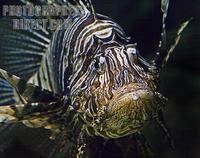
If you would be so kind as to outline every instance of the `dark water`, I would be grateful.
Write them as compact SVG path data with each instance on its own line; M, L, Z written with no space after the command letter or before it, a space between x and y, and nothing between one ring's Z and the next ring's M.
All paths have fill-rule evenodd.
M189 27L185 30L181 40L177 48L176 48L162 74L161 83L162 91L165 96L169 98L165 113L165 117L167 124L171 130L177 148L173 151L168 147L167 143L159 129L154 124L150 123L145 127L144 132L145 135L151 143L152 147L159 158L200 158L200 51L200 1L196 0L177 0L175 1L171 1L169 8L169 15L167 21L167 29L169 33L168 40L173 39L175 29L184 21L192 17L193 19ZM132 41L137 43L141 54L150 59L156 50L156 48L160 34L161 20L159 0L98 0L93 0L97 12L110 16L122 26L128 35L132 37ZM44 131L38 130L34 131L38 134L38 141L40 138L39 135L44 135L41 139L47 139L45 144L40 145L41 148L35 146L35 144L30 142L29 129L27 129L24 133L25 127L21 129L17 129L16 140L12 140L8 148L0 149L0 157L3 158L41 158L48 158L48 149L50 149L54 146L52 141L50 143L46 137L47 133L43 134ZM109 148L106 153L106 157L117 157L117 148ZM53 156L53 158L62 157L62 155ZM22 142L20 136L24 138ZM112 146L112 142L108 145ZM7 136L12 138L12 135ZM45 152L40 150L46 150Z

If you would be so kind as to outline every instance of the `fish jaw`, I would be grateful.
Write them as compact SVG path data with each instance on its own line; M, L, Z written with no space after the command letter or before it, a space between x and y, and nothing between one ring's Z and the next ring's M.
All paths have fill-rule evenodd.
M99 135L104 135L104 137L111 138L117 138L125 136L130 134L135 133L141 130L145 123L149 118L150 114L153 113L153 109L154 93L150 89L138 86L139 87L133 87L130 85L120 88L114 92L114 96L113 97L110 101L106 111L107 115L106 119L104 120L100 130L98 130Z

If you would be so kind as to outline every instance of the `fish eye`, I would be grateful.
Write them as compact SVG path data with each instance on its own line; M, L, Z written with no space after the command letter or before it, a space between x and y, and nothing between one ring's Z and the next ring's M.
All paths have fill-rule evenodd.
M97 69L99 69L99 62L96 60L94 64L94 67Z
M94 66L98 73L102 73L100 74L104 73L105 67L105 61L106 61L105 57L101 56L95 59L95 61Z

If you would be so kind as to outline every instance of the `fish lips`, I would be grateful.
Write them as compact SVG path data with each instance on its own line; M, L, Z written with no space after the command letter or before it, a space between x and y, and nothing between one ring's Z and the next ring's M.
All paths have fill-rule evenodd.
M110 101L108 111L112 112L111 113L117 110L118 109L126 107L129 107L134 109L139 107L143 105L140 105L148 101L153 101L154 95L155 94L151 91L146 89L141 89L137 90L128 92L123 92L115 97ZM129 110L131 110L130 108Z
M148 118L152 110L153 101L154 97L154 93L153 92L148 90L149 89L138 89L132 91L126 92L122 92L119 96L119 94L113 97L113 98L110 102L107 110L108 114L109 114L105 122L105 127L106 131L112 133L116 135L116 137L120 137L131 134L137 132L141 129Z

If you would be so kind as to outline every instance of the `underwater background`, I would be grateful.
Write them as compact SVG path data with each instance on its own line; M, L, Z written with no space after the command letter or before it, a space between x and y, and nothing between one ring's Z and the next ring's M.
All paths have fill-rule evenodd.
M193 19L184 32L182 38L161 75L161 85L162 93L169 99L167 105L164 115L167 124L170 129L175 142L176 147L174 151L170 149L162 133L157 126L150 122L149 121L143 131L144 134L150 143L154 151L159 158L200 158L200 0L194 0L191 1L185 0L170 1L169 12L167 22L168 40L171 41L175 35L175 32L178 26L183 22L193 17ZM128 36L132 37L132 42L137 42L139 51L144 57L150 61L155 53L158 44L161 28L161 23L160 0L93 0L94 6L97 12L108 16L112 18L122 26ZM58 152L59 150L56 144L60 141L52 141L48 139L50 131L38 129L30 129L21 125L15 125L10 128L4 126L0 132L0 158L63 158L68 156ZM111 140L106 146L104 150L103 157L114 158L120 157L118 149L113 146ZM7 2L0 0L2 10L2 4L18 4L17 1L11 0ZM129 144L126 144L126 137L122 142L127 145L124 148L128 148Z

